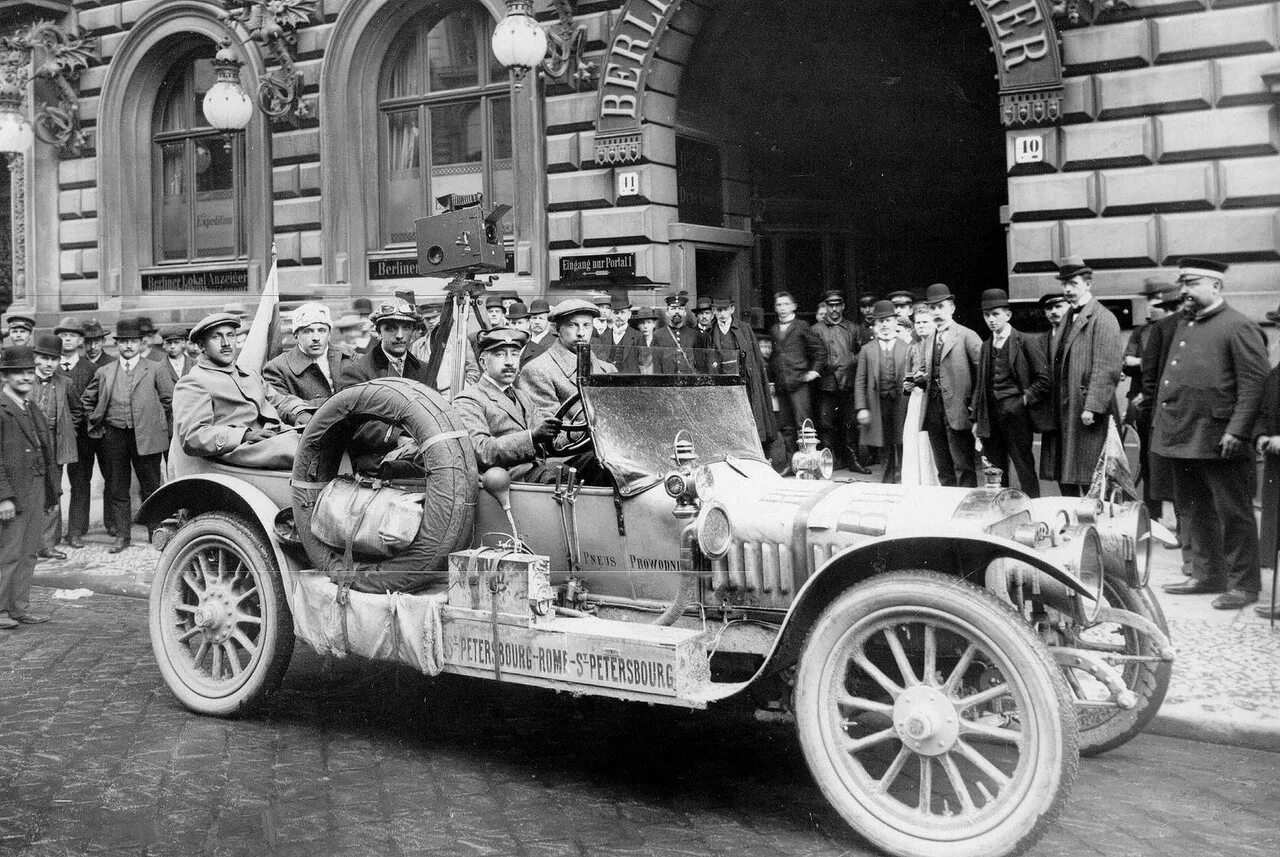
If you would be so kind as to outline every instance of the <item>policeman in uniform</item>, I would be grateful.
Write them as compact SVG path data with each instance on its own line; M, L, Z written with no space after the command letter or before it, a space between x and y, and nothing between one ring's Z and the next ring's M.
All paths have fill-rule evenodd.
M7 320L9 332L8 334L9 344L20 346L27 346L31 345L31 339L35 324L34 318L21 314L11 314Z
M660 328L655 335L661 347L670 349L675 354L677 374L691 374L695 372L694 361L697 333L688 323L689 294L683 290L665 297L666 311L666 325Z
M28 595L47 514L58 502L60 488L48 426L41 412L30 399L35 375L34 353L29 346L6 346L0 353L0 630L14 630L22 624L37 624L48 621L49 617L29 610Z

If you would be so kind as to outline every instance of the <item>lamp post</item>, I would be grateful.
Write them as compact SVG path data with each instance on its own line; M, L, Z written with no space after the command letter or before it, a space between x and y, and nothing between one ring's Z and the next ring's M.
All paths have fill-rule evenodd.
M245 130L251 121L254 107L253 102L240 83L240 69L244 63L236 57L229 41L223 41L213 60L216 78L215 82L205 94L202 105L205 117L211 126L227 134Z
M507 14L495 27L491 41L494 55L502 65L511 71L516 88L521 88L525 76L532 71L539 71L549 79L570 85L575 89L592 82L596 68L595 63L584 60L586 41L585 29L572 23L578 0L555 0L557 22L548 29L538 23L532 13L533 0L506 0Z

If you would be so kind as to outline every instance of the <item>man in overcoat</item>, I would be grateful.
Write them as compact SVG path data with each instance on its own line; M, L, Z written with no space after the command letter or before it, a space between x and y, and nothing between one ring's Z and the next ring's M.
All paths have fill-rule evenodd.
M1259 544L1252 503L1257 488L1253 435L1269 365L1265 337L1259 325L1225 303L1222 293L1227 264L1207 259L1181 259L1179 282L1193 314L1179 318L1156 397L1152 427L1152 451L1171 460L1181 530L1189 530L1183 556L1190 562L1191 578L1162 587L1169 594L1223 593L1212 603L1216 609L1238 609L1256 601L1260 587Z
M657 336L658 314L656 309L651 307L640 307L635 313L632 319L637 333L636 362L639 374L652 375L678 375L678 360L679 352Z
M678 374L694 374L696 370L696 344L699 332L689 324L688 315L689 296L686 291L666 295L666 324L660 327L655 335L661 346L672 350L676 356Z
M568 299L553 306L548 318L556 332L557 339L544 353L524 366L514 384L517 389L527 393L537 409L555 413L563 403L577 393L577 345L590 344L594 330L593 321L599 314L598 306L581 299ZM591 357L592 374L617 372L613 365L603 361L593 353Z
M479 339L480 357L483 373L479 381L468 385L452 402L470 436L480 472L496 466L508 469L513 480L533 482L547 481L549 472L542 462L552 453L561 423L549 409L537 407L528 393L515 387L514 383L520 370L520 353L527 339L525 332L508 328L498 328L480 333Z
M621 374L640 374L638 349L640 342L639 332L629 325L633 309L631 302L624 297L615 297L611 304L612 314L610 324L598 337L597 355L606 362L615 366Z
M939 484L946 486L976 487L976 449L970 411L982 341L974 331L954 321L955 299L948 285L938 283L927 287L925 301L934 314L936 329L924 342L922 352L925 358L924 377L917 385L923 384L925 395L924 430L928 433L938 472Z
M49 444L54 450L57 483L61 486L63 468L78 461L77 427L83 420L80 401L71 401L72 382L70 378L59 369L62 352L60 338L54 334L42 334L36 337L35 354L35 378L30 399L40 410L45 419L49 433ZM61 538L63 521L60 504L55 504L46 518L39 553L41 559L66 559L66 554L56 549Z
M763 451L770 452L777 436L777 427L774 415L764 360L754 333L749 326L734 319L735 304L731 298L720 298L713 301L716 319L712 326L698 341L698 347L705 350L710 374L738 374L744 379L748 398L755 420Z
M346 362L338 382L338 390L381 377L405 377L430 386L425 365L409 352L409 346L415 338L414 330L418 320L415 308L401 298L387 298L380 303L371 317L375 325L376 334L368 351Z
M297 343L295 347L269 361L262 369L263 378L280 393L288 394L318 406L332 396L350 358L330 346L329 339L332 326L329 308L320 303L306 303L293 310L291 325Z
M105 351L105 340L108 335L107 331L103 328L96 318L91 318L84 326L83 342L85 358L97 369L115 359Z
M38 624L48 621L49 616L30 611L28 595L47 514L58 503L60 488L52 445L48 442L49 430L42 414L30 399L35 373L34 353L29 346L9 346L0 351L0 630L14 630L22 624Z
M1080 496L1087 490L1106 442L1109 419L1116 414L1116 389L1121 376L1123 342L1118 321L1092 294L1092 271L1078 255L1065 259L1057 276L1071 305L1048 359L1057 418L1057 432L1046 436L1042 445L1042 476L1047 468L1065 496Z
M826 353L826 358L817 383L816 428L824 444L831 450L837 468L846 467L856 473L865 475L871 471L858 460L856 439L852 436L854 418L852 392L855 380L857 355L867 338L861 325L844 317L845 299L839 290L828 290L824 295L822 305L826 307L826 315L811 328L822 339Z
M981 295L981 310L993 337L982 344L975 389L972 399L975 433L982 443L983 454L991 464L1002 470L1002 484L1008 487L1010 462L1017 473L1020 489L1033 499L1041 496L1033 452L1033 434L1037 427L1033 414L1035 407L1048 398L1050 379L1040 346L1010 325L1012 314L1007 293L1001 289L988 289Z
M76 450L75 461L67 464L67 475L70 488L70 497L66 522L65 544L73 548L85 547L81 537L88 531L91 500L91 483L95 458L99 459L99 467L106 473L100 458L100 443L90 438L82 409L82 395L99 367L80 349L89 341L85 334L91 331L95 334L95 342L101 344L103 332L95 320L91 329L74 316L67 316L53 330L60 340L61 348L59 369L69 379L68 394L70 403L79 417L75 420ZM103 503L103 515L109 519L110 503Z
M903 381L908 373L910 346L899 337L899 322L893 302L883 299L874 305L872 314L875 339L863 345L858 357L854 389L854 405L857 421L861 427L861 440L864 445L881 449L884 468L882 483L898 483L901 478L903 435L907 408L904 400Z
M196 366L178 382L173 395L175 439L187 455L203 458L217 458L226 463L246 467L272 469L290 469L297 452L299 433L288 426L304 426L314 412L314 406L298 397L277 391L255 373L235 366L240 319L232 313L216 313L201 319L192 329L190 338L201 345L202 352Z
M119 319L115 335L118 358L100 367L81 398L87 418L89 437L101 439L107 500L112 504L111 522L118 528L115 540L107 552L118 553L129 547L132 517L131 498L131 468L139 483L140 501L144 502L161 485L161 458L168 448L172 418L173 385L163 367L140 356L142 333L136 320Z
M777 394L779 430L786 442L786 451L789 456L796 451L798 431L806 420L813 420L810 384L821 376L826 365L827 354L825 341L807 323L796 316L797 305L791 293L783 291L775 294L774 305L778 320L769 330L773 345L769 363Z
M522 366L546 351L554 343L556 337L549 320L550 306L547 300L543 298L538 298L533 300L529 306L529 339L521 353Z

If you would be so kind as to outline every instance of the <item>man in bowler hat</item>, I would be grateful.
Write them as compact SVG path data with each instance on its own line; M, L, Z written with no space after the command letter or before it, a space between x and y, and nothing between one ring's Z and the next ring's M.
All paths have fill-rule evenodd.
M601 359L615 366L618 372L624 374L639 374L638 351L640 340L638 332L629 325L633 308L630 301L624 295L613 298L610 306L611 312L611 320L609 326L598 336L596 352Z
M948 285L938 283L927 287L925 302L933 312L936 329L925 341L920 353L925 365L912 367L912 383L925 389L924 430L928 433L938 472L939 483L945 486L976 487L976 451L970 412L982 341L974 331L954 321L955 299Z
M1036 428L1043 428L1045 420L1035 418L1048 400L1050 381L1042 350L1034 340L1011 326L1012 311L1007 293L1001 289L988 289L981 294L981 310L992 337L982 343L972 405L975 433L982 443L983 454L990 463L1002 471L1002 484L1008 487L1010 462L1017 474L1020 489L1032 498L1040 497L1039 482L1033 451L1033 435Z
M906 408L904 401L903 380L908 371L910 346L899 336L899 320L893 302L882 299L874 305L872 315L875 339L863 345L858 356L854 392L854 406L864 445L882 450L884 469L881 483L896 483L900 481Z
M71 315L64 318L54 330L61 343L60 370L69 380L68 396L71 404L81 417L75 421L76 445L76 461L66 464L70 493L66 523L65 542L70 548L84 547L81 537L88 531L91 483L94 461L99 454L99 443L88 436L87 422L83 417L81 400L98 367L87 355L88 333L94 333L100 355L102 338L105 334L95 320L90 327ZM104 504L104 516L109 514L109 504ZM80 352L83 346L87 353Z
M49 430L48 444L54 451L57 483L61 486L63 466L74 465L78 460L77 427L83 420L80 401L71 399L72 381L61 369L62 342L56 334L42 334L37 337L34 350L35 376L30 400L36 404L45 418ZM39 555L43 559L65 559L67 555L56 549L62 534L63 522L60 505L55 505L46 519Z
M48 621L49 617L29 610L29 591L47 514L58 504L60 484L48 427L43 415L30 398L35 376L35 358L31 347L25 346L7 346L0 351L0 630L14 630L25 624L38 624Z
M1179 284L1191 311L1179 318L1156 397L1152 427L1152 451L1171 461L1181 529L1189 530L1183 552L1190 564L1191 578L1162 587L1169 594L1222 593L1211 604L1216 609L1238 609L1257 601L1260 588L1260 564L1258 534L1252 507L1257 478L1253 444L1255 426L1269 365L1265 337L1259 325L1228 305L1222 295L1227 265L1211 259L1185 258L1180 261Z
M555 334L551 328L549 320L550 306L548 301L544 298L538 298L533 300L529 306L529 338L521 354L521 367L547 350L555 340Z
M112 520L118 531L108 553L120 553L131 544L131 469L139 483L140 501L144 502L161 484L161 458L168 448L171 433L173 385L165 368L141 357L142 331L136 320L122 319L117 322L115 337L119 358L98 369L82 397L83 409L87 416L89 437L101 439L107 500L113 506Z

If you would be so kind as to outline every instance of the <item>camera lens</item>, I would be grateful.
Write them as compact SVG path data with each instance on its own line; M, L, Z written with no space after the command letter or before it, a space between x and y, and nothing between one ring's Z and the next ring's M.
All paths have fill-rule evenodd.
M436 244L427 249L427 260L430 265L440 265L444 260L444 252L442 248Z

